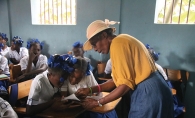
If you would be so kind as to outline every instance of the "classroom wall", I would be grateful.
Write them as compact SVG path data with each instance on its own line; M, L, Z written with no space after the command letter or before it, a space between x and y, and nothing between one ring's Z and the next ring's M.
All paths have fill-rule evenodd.
M0 0L0 32L5 33L6 33L8 38L10 38L10 31L9 22L9 18L8 15L9 17L8 10L8 4L7 0Z
M185 99L185 103L187 108L186 118L194 118L195 114L193 110L195 107L195 89L194 85L195 81L195 44L195 39L194 41L195 33L195 25L172 25L154 24L155 4L156 0L149 0L151 1L143 0L77 0L77 25L73 26L67 25L69 26L46 26L32 25L31 22L30 0L0 0L0 31L9 34L12 36L18 35L22 37L26 41L30 38L39 38L40 40L45 42L45 47L43 53L47 55L58 53L65 53L71 49L71 45L76 41L80 40L83 43L86 39L86 29L89 24L93 21L99 19L103 20L106 18L113 20L119 21L122 23L119 25L114 25L117 29L117 33L127 33L137 38L145 44L150 44L156 51L161 53L160 56L160 60L156 63L158 63L164 67L175 69L182 69L190 71L190 77L188 81ZM98 60L106 60L110 57L107 55L101 55L92 51L86 52L86 56L89 56L92 60L93 64ZM10 26L11 30L8 30Z
M41 41L44 41L45 44L43 52L45 54L48 56L52 54L61 54L66 53L70 50L72 49L72 44L77 41L80 41L84 43L86 40L86 29L89 24L93 21L98 19L103 20L106 18L118 21L119 19L120 13L119 8L120 10L120 0L114 0L116 1L110 0L103 1L101 0L77 0L77 25L32 25L31 20L31 11L30 0L8 0L9 2L9 7L7 10L5 9L2 10L6 12L2 15L7 14L8 9L9 11L10 9L10 24L12 28L11 29L11 36L19 35L25 41L25 45L26 45L26 41L30 39L31 38L37 38ZM86 54L92 61L92 65L93 65L99 60L108 61L106 60L110 57L107 55L101 55L97 53L94 53L94 51L90 51L86 52ZM6 0L1 0L1 4L2 6L6 6ZM111 3L113 4L113 5L109 7L106 6ZM8 34L9 32L4 31ZM93 12L90 11L93 10Z
M194 85L195 81L195 39L195 32L194 34L195 29L195 25L186 25L154 24L155 5L156 1L157 0L149 0L151 1L143 0L122 0L121 15L121 19L120 32L123 33L128 33L142 41L145 44L150 44L156 51L160 53L160 58L158 62L162 67L165 67L175 69L183 69L189 71L190 71L190 77L187 84L187 88L185 98L185 102L187 109L186 116L184 117L189 118L194 118L195 114L194 110L195 106L195 89Z

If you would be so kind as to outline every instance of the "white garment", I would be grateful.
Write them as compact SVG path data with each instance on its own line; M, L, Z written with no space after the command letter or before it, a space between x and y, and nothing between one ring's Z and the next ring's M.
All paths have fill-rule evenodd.
M58 91L58 88L52 86L47 76L48 71L46 71L36 76L33 81L31 85L31 86L27 102L28 105L36 105L47 102L51 100L52 100L53 95Z
M166 74L163 69L159 64L155 63L156 66L159 72L161 73L165 80L168 80L168 78Z
M69 80L66 81L63 86L69 85L68 86L68 90L69 94L73 94L74 93L80 88L87 88L98 85L98 84L94 77L92 72L90 70L90 75L86 76L84 76L78 84L72 85L70 84Z
M24 56L28 56L28 49L24 47L21 47L20 50L19 54L16 50L12 51L14 50L9 50L9 56L10 58L14 58L18 61L20 61Z
M1 54L7 58L9 58L9 52L11 48L7 46L4 50L2 48L1 50Z
M40 54L38 60L36 64L36 67L32 62L32 66L31 70L35 70L40 68L42 66L40 65L46 64L47 66L47 57L44 55ZM23 57L20 61L21 71L26 69L28 65L29 56L27 56Z
M112 67L111 60L110 58L107 62L104 72L107 74L111 74L112 70Z
M18 118L17 114L15 112L9 103L0 97L0 117L3 118ZM9 114L8 113L5 117L5 112L8 112Z
M3 72L3 74L10 74L8 65L8 61L7 58L1 55L0 56L0 68Z

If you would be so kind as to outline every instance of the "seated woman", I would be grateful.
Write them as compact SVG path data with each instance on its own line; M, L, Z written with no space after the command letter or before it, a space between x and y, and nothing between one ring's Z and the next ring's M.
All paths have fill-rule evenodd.
M21 38L22 37L14 36L11 43L11 50L9 52L10 61L14 64L19 64L20 61L23 57L28 56L28 50L24 47L22 47L23 41Z
M4 44L3 45L2 49L1 50L1 54L7 58L9 58L9 53L10 47L7 46L8 37L7 39L6 34L2 33L0 33L0 43Z
M68 74L65 70L66 64L66 60L63 59L69 55L59 56L61 55L53 55L55 56L50 56L50 58L48 60L48 70L36 76L33 81L31 85L31 86L27 102L26 113L30 115L34 115L40 112L41 112L51 106L56 110L62 110L66 108L66 106L59 107L63 104L61 101L61 97L58 99L55 95L58 91L61 85L60 78L62 77L66 78L65 75Z
M46 56L41 54L41 50L43 49L43 43L41 42L37 39L33 39L27 42L27 48L29 51L29 56L27 56L23 57L20 61L21 70L23 74L24 75L22 75L16 79L18 80L16 81L23 81L34 78L37 75L43 72L47 69L47 58Z
M78 41L79 42L75 42L73 45L73 49L72 47L73 54L75 57L79 57L79 56L83 58L88 62L91 63L91 60L88 58L84 56L83 44Z
M9 78L10 74L8 65L8 61L7 58L2 55L1 54L0 52L0 74L4 74L8 76ZM9 85L8 84L8 80L1 80L0 83L0 94L7 94L7 89ZM4 44L0 43L0 51L1 53L1 48L4 46L2 45Z
M68 67L75 69L70 73L70 75L67 80L62 87L65 86L67 86L68 92L68 94L72 94L76 92L79 88L89 88L90 90L90 87L98 85L98 84L94 77L92 72L90 71L90 67L89 62L88 62L84 59L80 57L75 57L76 59L76 61L69 61L72 62L76 62L69 65L73 65ZM114 109L113 111L112 111L105 113L97 113L89 111L88 111L82 114L79 118L117 118L117 115ZM92 92L91 93L92 95Z

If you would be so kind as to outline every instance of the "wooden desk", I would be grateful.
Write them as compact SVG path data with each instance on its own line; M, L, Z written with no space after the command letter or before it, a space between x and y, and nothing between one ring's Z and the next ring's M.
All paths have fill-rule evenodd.
M91 110L89 110L93 112L104 113L114 110L118 103L120 102L121 98L122 97L119 98L116 100L106 104L101 107L98 107L94 108ZM103 96L105 96L109 94L108 92L102 92L103 94Z
M78 106L78 107L66 109L63 111L54 111L50 108L49 108L46 110L36 115L37 116L47 118L74 118L78 116L86 110L81 106Z

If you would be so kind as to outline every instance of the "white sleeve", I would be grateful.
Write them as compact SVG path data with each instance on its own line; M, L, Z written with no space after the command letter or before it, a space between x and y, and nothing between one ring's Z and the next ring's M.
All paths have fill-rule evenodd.
M28 62L27 57L26 59L25 57L21 59L19 65L20 63L21 69L21 71L25 70L27 67Z
M92 72L90 70L90 75L88 75L86 81L87 87L90 87L98 85L98 84L94 77Z
M15 58L12 50L10 48L9 53L9 58Z
M38 105L39 103L39 98L40 94L39 96L41 89L41 85L40 81L37 81L36 78L35 78L32 83L31 86L28 98L27 103L29 105ZM39 77L41 76L36 76Z
M7 57L6 59L3 55L0 62L0 68L3 72L8 64L8 62Z
M165 80L168 80L168 78L166 74L163 69L159 64L155 63L156 66L159 72L161 73Z
M104 72L107 74L111 74L112 70L112 67L111 60L110 58L107 62Z
M43 55L40 59L40 65L45 64L47 65L47 57Z
M22 54L22 58L29 55L28 53L28 49L24 48L23 47Z

